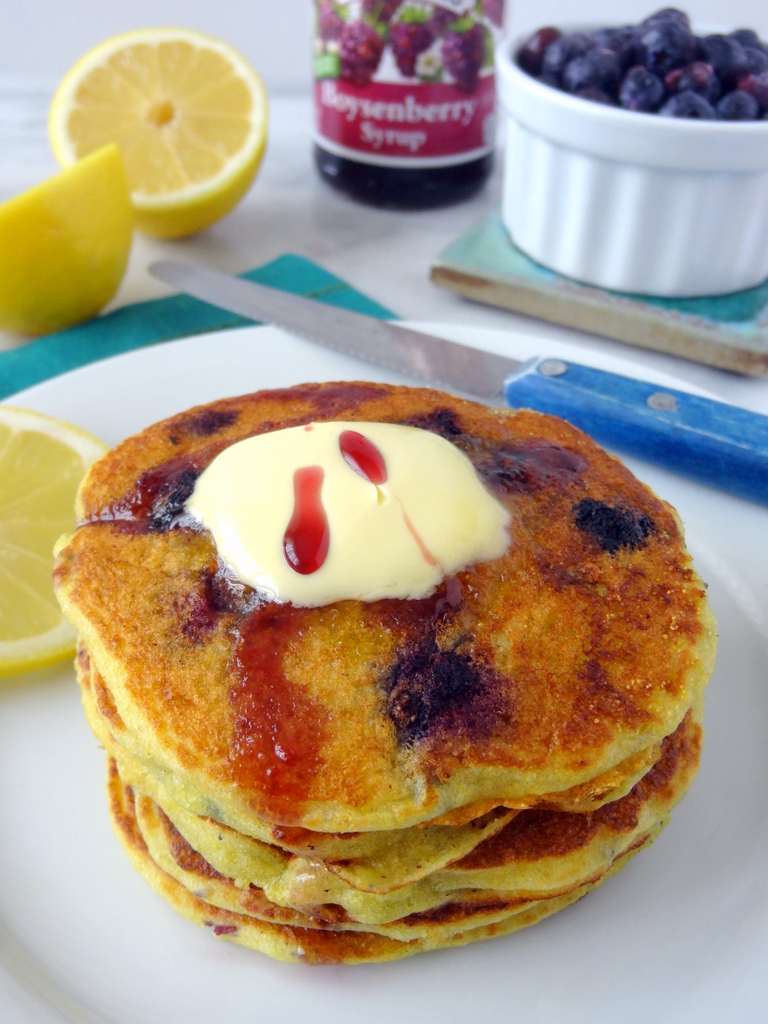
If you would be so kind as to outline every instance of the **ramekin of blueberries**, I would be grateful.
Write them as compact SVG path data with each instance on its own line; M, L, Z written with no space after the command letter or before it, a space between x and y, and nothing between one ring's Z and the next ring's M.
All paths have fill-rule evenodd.
M618 291L661 296L717 295L753 287L768 277L768 47L749 29L695 35L684 12L666 7L634 26L542 28L528 38L509 39L497 52L498 92L507 127L501 218L514 244L539 264L578 281Z
M687 14L676 8L664 8L636 25L602 28L595 31L564 33L554 27L541 27L517 51L517 63L523 71L547 85L586 100L648 114L680 118L733 121L768 120L768 45L751 29L744 28L725 34L695 35Z

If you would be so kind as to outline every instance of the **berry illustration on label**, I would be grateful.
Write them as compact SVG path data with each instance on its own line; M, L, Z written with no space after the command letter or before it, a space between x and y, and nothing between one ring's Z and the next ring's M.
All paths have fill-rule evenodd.
M392 166L445 166L490 152L494 134L494 43L502 22L504 0L442 0L441 4L414 0L315 0L314 70L316 109L316 141L339 155Z

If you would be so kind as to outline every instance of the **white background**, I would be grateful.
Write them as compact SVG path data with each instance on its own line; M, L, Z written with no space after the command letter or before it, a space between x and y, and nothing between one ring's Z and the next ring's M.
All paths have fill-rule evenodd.
M260 71L269 89L283 91L309 88L309 32L311 0L1 0L0 5L0 73L39 73L59 78L83 53L107 37L130 29L162 25L177 25L199 29L214 34L237 46ZM664 4L662 0L526 0L507 0L510 30L522 32L549 23L560 24L576 21L611 23L636 21ZM696 21L752 27L768 35L768 0L677 0Z

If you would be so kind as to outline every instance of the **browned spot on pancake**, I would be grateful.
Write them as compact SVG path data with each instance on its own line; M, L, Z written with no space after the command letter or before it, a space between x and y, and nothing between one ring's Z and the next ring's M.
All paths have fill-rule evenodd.
M176 863L182 870L194 873L210 879L224 879L225 877L210 865L201 854L192 847L176 828L158 804L152 804L153 808L163 828L171 855Z
M114 731L121 732L124 728L124 724L119 714L113 697L97 669L91 665L91 687L96 705L100 715L107 721Z
M250 613L239 626L239 639L232 665L237 682L229 694L234 717L234 736L230 753L231 776L237 784L265 796L273 813L278 812L281 821L290 823L300 819L303 803L307 800L314 776L322 767L321 752L329 725L328 710L309 697L302 687L291 682L285 675L283 661L289 646L299 633L309 610L295 608L290 605L269 604Z
M629 855L629 854L639 850L649 843L651 837L650 833L645 833L633 842L624 852L623 856Z
M598 829L592 814L571 814L562 812L541 810L527 810L522 812L496 836L486 840L459 863L461 869L478 870L506 864L511 858L519 860L536 860L547 857L562 856L586 845Z
M401 941L367 932L336 932L285 926L294 941L300 944L298 959L305 963L318 966L329 966L356 960L362 961L380 959L409 947L417 946L418 940Z
M534 901L523 897L513 897L507 900L491 897L485 899L479 897L475 899L469 899L465 902L449 902L433 909L408 915L399 921L400 924L413 925L426 922L437 924L457 923L475 917L479 914L491 914L508 911Z
M583 667L583 676L587 684L574 708L574 714L622 721L634 728L652 720L652 714L646 709L640 708L631 697L614 686L609 681L608 674L602 664L595 658L588 658Z
M506 446L475 446L466 452L480 474L492 488L508 493L523 492L537 492L550 489L560 492L578 480L588 467L587 460L577 453L553 443L533 438L520 445Z
M204 409L203 410L188 416L177 417L174 421L174 427L182 432L196 436L209 437L234 424L239 416L239 409Z
M348 922L353 920L342 906L332 903L325 903L312 908L307 912L314 924L325 928Z
M455 410L448 408L438 408L428 413L413 415L402 422L407 425L435 433L450 441L452 441L463 434L460 418Z
M563 856L585 846L600 829L618 834L629 832L637 827L642 804L654 797L667 795L667 790L680 767L680 760L685 757L692 766L698 764L701 745L701 728L692 723L690 711L677 730L662 742L662 756L626 796L589 813L579 814L549 810L526 810L521 812L499 833L482 842L456 865L462 869L479 870L507 864L514 860L533 861L554 856Z
M444 826L459 827L469 824L473 827L483 827L492 820L501 815L509 814L510 810L503 806L496 806L497 800L481 800L470 803L422 823L416 827L423 828L434 826Z
M91 689L91 666L89 654L87 648L79 642L76 653L76 660L80 675L80 681L84 689L90 691Z
M318 833L310 830L298 827L279 827L275 826L270 829L270 833L277 844L292 848L303 848L310 852L314 851L318 842ZM352 840L357 838L361 834L356 832L347 833L323 833L324 837L343 840L347 839Z
M285 389L278 389L268 392L269 396L277 401L300 402L308 401L312 403L316 414L324 418L334 418L363 402L387 397L389 393L388 387L365 383L349 382L350 383L314 384L300 385Z
M634 794L637 799L647 798L655 793L665 795L670 792L671 783L680 766L681 761L687 761L690 771L694 771L699 762L703 740L703 730L699 724L692 721L692 715L689 711L682 723L674 733L664 739L662 743L662 756L637 784L630 795Z
M588 461L576 452L542 438L530 438L518 444L497 444L465 431L455 410L448 408L437 408L426 414L414 415L404 420L405 424L430 431L457 445L470 459L479 473L492 488L506 492L535 492L550 488L562 490L577 480L588 468Z
M132 787L123 785L118 772L115 760L109 756L107 761L108 769L108 777L107 786L110 804L110 810L113 821L127 843L143 852L147 852L146 844L137 823L135 809L135 796Z

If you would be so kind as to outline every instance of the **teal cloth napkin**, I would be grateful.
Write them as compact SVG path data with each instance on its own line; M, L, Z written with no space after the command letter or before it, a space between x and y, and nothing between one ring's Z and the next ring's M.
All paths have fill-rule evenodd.
M136 349L192 335L251 325L252 321L186 295L181 294L126 306L77 326L38 339L17 349L0 353L0 400L50 378L93 362ZM292 254L285 254L267 264L242 274L243 278L381 319L395 319L395 314L308 259Z

